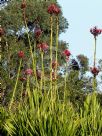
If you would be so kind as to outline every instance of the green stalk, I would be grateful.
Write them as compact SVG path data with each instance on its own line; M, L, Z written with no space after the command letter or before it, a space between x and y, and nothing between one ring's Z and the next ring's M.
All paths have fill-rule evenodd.
M50 21L51 27L50 25L51 29L50 27L51 30L50 39L50 88L52 91L52 51L53 37L53 18L51 14Z
M94 47L94 68L96 65L96 40L97 40L95 36L94 38L95 42ZM93 90L95 93L96 89L96 76L94 76L93 79Z
M27 79L26 90L26 94L28 94L28 98L30 98L30 90L29 92L30 88L29 85L30 81L29 83L29 76L31 75L27 75Z
M18 70L16 82L14 88L12 97L10 103L9 109L10 111L14 100L15 95L17 86L20 73L21 66L22 60L21 58L20 61L20 62Z
M67 63L66 65L65 68L66 66L66 71L64 81L64 94L63 107L63 112L64 114L64 110L66 102L66 86L67 74ZM63 120L63 113L62 115L62 122Z
M59 27L59 19L57 15L56 19L57 23L57 27L56 30L57 28L56 33L56 61L55 74L55 80L57 76L57 68L58 56L58 39Z
M50 19L50 26L51 24L50 28L51 26L50 30L51 28L50 41L50 85L51 97L52 109L53 107L53 94L52 81L52 51L53 37L53 18L51 14Z
M36 71L36 41L34 44L34 67L33 65L35 78L37 89L38 87L38 81Z
M66 86L67 76L67 62L66 64L65 68L66 67L65 80L64 93L64 103L66 99L66 88L67 90Z
M26 102L28 102L28 105L31 110L32 108L32 97L30 87L30 75L27 75L27 80L26 89L26 93L28 97L27 96Z
M44 54L42 50L41 52L41 65L42 69L41 76L41 91L44 87L45 90L45 84L44 71L44 61L43 63L44 59L43 56L44 58ZM44 82L44 86L43 88L43 84Z
M24 86L22 82L21 94L21 99L20 100L22 104L22 98L23 88Z
M22 98L23 86L23 82L21 85L21 91L20 96L19 107L18 105L19 111L22 106Z
M94 47L94 68L96 65L96 40L97 40L95 36L94 38L95 42Z
M58 43L59 29L59 19L57 15L56 17L56 24L57 22L56 27L56 59L55 63L56 61L55 72L55 79L57 79L57 70L58 58ZM56 99L58 94L57 85L57 80L55 82L55 101Z
M36 54L33 55L31 43L30 38L28 31L28 28L26 20L25 10L25 8L23 12L24 22L27 32L27 36L29 44L31 57L32 59L33 69L35 77L36 83L37 87L38 85L38 83L36 73L36 64L34 60L34 55Z

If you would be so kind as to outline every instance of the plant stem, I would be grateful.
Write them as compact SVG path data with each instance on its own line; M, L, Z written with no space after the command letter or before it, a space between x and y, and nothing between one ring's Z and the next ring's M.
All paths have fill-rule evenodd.
M67 61L66 63L65 69L66 67L66 69L64 81L65 82L64 87L64 94L63 107L63 112L64 114L64 110L66 102L66 82L67 78L66 80L67 76ZM63 113L62 115L62 121L63 119Z
M58 39L59 27L59 20L58 16L56 17L57 25L56 30L57 28L56 33L56 61L55 74L55 80L57 76L57 68L58 56Z
M14 99L17 86L20 73L21 66L22 60L21 58L20 61L20 62L18 70L16 82L14 88L12 97L10 103L9 109L10 111L14 100Z
M52 90L52 50L53 38L53 17L51 15L50 20L51 28L50 41L50 84L51 82L50 86Z
M31 41L30 41L29 33L28 33L28 26L27 26L27 22L26 22L25 8L23 12L24 23L27 31L26 34L27 32L28 42L29 42L29 46L30 46L30 54L31 54L31 58L32 58L33 70L34 71L35 80L36 80L36 86L38 86L37 75L36 75L36 63L35 62L36 62L36 60L34 61L34 58L35 56L34 55L36 54L34 53L34 55L34 56L32 51ZM35 49L35 47L34 48ZM35 52L35 51L34 52Z
M33 63L34 73L36 84L37 88L38 86L38 81L36 71L36 42L34 42L34 63L33 61L34 65Z
M22 98L23 88L24 86L22 82L21 94L21 99L20 100L22 104Z
M55 84L55 101L57 98L58 93L57 86L57 73L58 59L58 42L59 28L59 19L57 15L56 18L56 24L57 22L56 27L56 58L55 65L56 63L55 68L55 81L56 79Z
M94 47L94 68L96 65L96 42L97 40L95 36L94 38L95 42ZM94 76L93 79L93 90L95 93L96 89L96 76Z
M52 108L53 106L53 96L52 83L52 51L53 37L53 18L51 14L50 19L50 26L51 24L50 28L51 26L50 30L51 28L50 41L50 86L51 96Z
M44 71L44 61L43 63L44 59L43 56L44 58L44 54L42 50L41 52L41 65L42 69L41 76L41 91L44 87L45 90L45 84ZM43 84L44 82L44 86L43 88Z
M96 65L96 39L97 41L96 37L94 37L95 41L94 50L94 68Z

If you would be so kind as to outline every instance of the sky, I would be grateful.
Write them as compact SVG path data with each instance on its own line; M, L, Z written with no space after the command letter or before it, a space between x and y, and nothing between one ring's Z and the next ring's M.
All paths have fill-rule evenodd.
M93 36L94 35L90 34L90 28L92 28L95 26L102 29L102 0L58 0L58 3L61 5L63 14L66 19L68 20L69 26L68 30L64 33L60 35L60 39L66 41L68 44L69 42L69 48L74 57L75 56L79 54L83 54L89 58L90 60L90 64L94 63L93 62L93 58L94 42ZM102 59L102 34L98 36L97 43L97 61L98 63L98 59Z

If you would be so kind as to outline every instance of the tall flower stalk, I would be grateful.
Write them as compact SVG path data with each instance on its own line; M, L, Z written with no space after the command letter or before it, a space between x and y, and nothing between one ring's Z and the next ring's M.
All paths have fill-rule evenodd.
M10 111L14 100L15 95L17 86L18 84L19 77L21 68L22 60L24 57L24 52L23 51L19 51L18 54L18 58L20 58L20 62L18 70L16 82L14 88L12 96L9 107L9 109Z
M44 68L44 53L47 51L48 47L47 43L39 43L37 47L38 48L40 49L41 59L41 70L42 68L41 77L41 83L40 81L41 84L40 89L42 89L40 90L45 89L45 81ZM43 86L44 86L44 87L43 88Z
M42 51L41 53L41 66L42 70L41 75L41 90L44 89L43 86L43 81L45 84L44 71L44 55ZM45 85L44 84L44 86L45 86Z
M20 72L22 61L22 59L20 59L20 62L18 70L16 82L14 88L12 96L9 107L9 110L11 110L12 106L15 96L16 90L18 83Z
M35 78L36 84L37 88L38 87L38 83L36 70L36 42L34 42L34 55L32 59L33 63L33 69Z
M65 56L66 62L65 67L65 71L64 84L64 92L63 105L63 113L64 111L66 103L66 94L67 86L66 81L67 83L68 71L67 73L68 68L68 64L69 58L71 54L69 50L67 49L65 49L62 54L63 55ZM62 115L62 121L63 119L63 114Z
M52 52L53 38L53 18L51 14L50 19L50 31L51 29L50 38L50 84L51 96L51 100L53 98L52 89Z
M99 71L96 67L96 46L97 42L96 44L97 40L97 36L101 34L102 30L97 28L96 25L94 28L90 29L91 34L94 36L94 56L93 69L92 67L91 72L93 75L93 89L95 93L96 89L96 76L98 75Z
M96 42L97 40L95 35L94 38L94 42L95 40L94 47L94 67L96 67ZM96 90L96 76L94 74L93 81L93 89L95 93Z
M52 81L52 77L53 79L52 74L52 59L53 55L52 57L52 51L53 37L53 15L57 15L58 17L58 15L60 12L60 11L59 7L55 4L53 4L55 3L51 4L48 6L48 10L47 10L50 15L50 27L51 31L50 38L50 86L51 94L52 106L53 108L53 94ZM56 59L57 60L57 55L58 45L58 19L57 21L57 28L56 41ZM57 71L57 67L56 65L56 69L55 78L56 76ZM58 62L56 61L56 63Z
M21 90L20 101L22 104L22 98L24 86L23 81L21 85Z
M59 18L60 17L56 16L56 24L57 22L56 27L56 60L55 73L55 80L57 76L57 69L58 57L58 42L59 30Z
M94 47L94 68L96 65L96 42L97 40L95 36L94 37L95 42Z
M22 10L24 23L27 31L26 33L27 33L28 42L29 44L31 57L32 59L33 69L36 82L36 86L38 86L38 83L36 75L36 61L34 61L34 59L35 55L34 57L35 53L33 56L33 53L30 39L28 31L28 28L26 18L26 1L24 0L23 1L21 5L21 8Z
M53 108L53 94L52 81L52 52L53 38L53 18L52 13L49 12L50 8L52 11L51 6L48 7L48 12L50 15L50 89L49 89L51 96L51 109L50 110L54 109Z
M57 86L57 74L58 60L58 49L59 39L58 41L59 33L59 17L60 16L56 15L56 50L55 63L55 71L54 69L55 77L55 85L54 83L55 89L54 91L55 95L55 101L57 98L58 93Z
M64 91L63 104L63 110L62 108L63 112L64 114L64 111L66 103L66 88L67 90L66 86L67 76L67 62L65 65L65 71L64 84ZM63 120L64 115L62 113L62 122Z

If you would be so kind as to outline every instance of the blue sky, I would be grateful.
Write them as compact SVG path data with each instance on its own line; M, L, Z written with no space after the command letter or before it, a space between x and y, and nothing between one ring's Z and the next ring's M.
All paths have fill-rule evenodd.
M94 27L92 26L97 26L97 27L102 29L102 0L58 0L59 3L62 7L62 9L64 17L66 17L69 23L69 29L64 33L60 35L60 39L62 39L70 44L69 48L74 56L79 55L77 54L82 54L87 55L90 60L91 65L92 63L93 58L93 54L94 44L93 37L90 33L90 28ZM100 57L102 60L102 34L100 35L99 36L97 42L97 61Z

